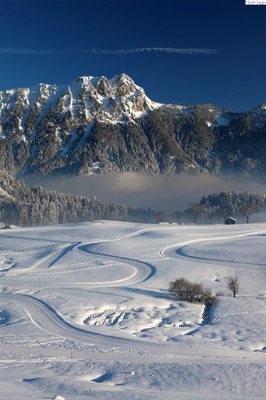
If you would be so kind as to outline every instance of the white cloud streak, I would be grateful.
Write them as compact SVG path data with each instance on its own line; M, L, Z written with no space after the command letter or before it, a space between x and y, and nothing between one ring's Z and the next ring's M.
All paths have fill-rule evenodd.
M176 54L187 55L216 54L219 51L215 49L193 48L177 48L157 47L150 47L146 48L142 48L124 49L111 50L103 49L92 49L90 52L98 54L105 54L124 55L138 53L169 53Z
M152 53L165 53L183 55L213 55L218 53L218 49L192 48L178 48L156 47L149 47L145 48L118 49L97 49L97 48L81 50L68 49L58 50L37 50L26 48L0 48L0 55L21 55L42 56L46 56L76 54L92 54L115 55L127 55L131 54Z
M0 54L5 55L38 55L36 56L43 55L50 55L63 54L65 53L65 49L63 52L50 50L36 50L25 48L0 48Z

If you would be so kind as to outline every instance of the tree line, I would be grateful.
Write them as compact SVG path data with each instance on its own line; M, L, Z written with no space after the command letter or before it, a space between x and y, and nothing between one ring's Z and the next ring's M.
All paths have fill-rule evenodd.
M251 215L266 209L266 194L257 194L226 192L215 193L203 196L198 203L193 203L184 211L167 212L163 210L155 211L150 208L146 209L133 207L122 204L108 203L95 197L71 195L57 192L53 190L48 190L42 187L29 187L23 181L19 181L5 172L0 171L0 222L7 224L13 224L23 226L32 226L63 223L70 223L90 221L97 219L103 219L149 223L172 222L183 223L196 223L199 221L210 223L218 221L229 216L236 217L244 217L248 223Z
M228 192L221 192L219 193L213 193L202 197L198 203L193 203L184 211L180 213L179 218L185 220L190 220L190 222L196 223L201 218L210 223L216 220L226 219L228 216L244 218L247 223L249 223L250 218L253 214L264 211L266 210L266 194L251 194L246 192L242 193Z
M95 197L71 195L62 193L52 190L48 190L42 187L29 187L23 181L19 181L7 174L0 171L0 222L9 225L13 224L23 226L33 226L64 223L71 223L91 221L98 219L116 220L125 221L153 223L160 222L160 212L150 209L146 209L131 207L123 204L109 203Z

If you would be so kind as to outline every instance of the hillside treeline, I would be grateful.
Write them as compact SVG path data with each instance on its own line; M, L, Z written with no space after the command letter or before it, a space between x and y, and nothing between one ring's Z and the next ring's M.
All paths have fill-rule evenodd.
M108 203L94 197L70 195L38 187L31 188L21 181L18 181L11 176L0 170L0 222L8 225L13 224L23 226L33 226L51 224L92 221L96 219L103 219L127 221L156 223L161 214L150 209L144 209L131 207L121 204Z
M18 181L11 175L4 171L0 171L0 222L8 225L13 224L23 226L33 226L63 223L70 223L92 221L96 219L102 219L149 223L169 222L188 223L195 223L200 222L206 223L221 222L229 216L244 219L249 222L250 216L256 213L266 210L266 194L258 194L226 192L214 193L203 196L198 203L191 204L186 210L169 213L163 210L155 211L149 208L148 209L136 208L121 204L109 203L99 199L86 196L81 196L65 194L39 187L29 187L22 181Z
M213 193L202 197L198 203L194 203L189 206L188 209L181 213L180 217L183 221L188 220L195 223L200 219L203 219L207 222L211 223L217 220L224 219L228 217L243 218L243 216L248 224L250 216L256 213L261 212L266 210L266 194L251 194L246 192L242 193L228 192L221 192L219 193Z

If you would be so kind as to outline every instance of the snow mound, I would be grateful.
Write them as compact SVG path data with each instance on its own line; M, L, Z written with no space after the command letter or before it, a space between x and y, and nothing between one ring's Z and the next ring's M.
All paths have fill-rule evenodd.
M178 302L174 305L171 300L156 298L154 304L152 300L144 306L145 301L143 296L138 297L138 303L128 301L128 307L111 307L107 305L106 309L102 308L96 309L88 315L82 324L96 327L101 326L109 328L115 327L117 331L123 331L130 335L134 335L140 337L148 337L153 340L160 341L171 340L175 340L178 331L181 336L195 330L202 321L202 307L197 305L190 305L190 313L192 308L194 316L193 321L188 320L187 311L187 306Z

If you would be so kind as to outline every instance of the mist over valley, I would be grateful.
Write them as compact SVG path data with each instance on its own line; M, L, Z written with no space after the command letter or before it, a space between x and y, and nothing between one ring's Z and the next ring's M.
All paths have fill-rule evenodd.
M266 192L266 179L263 178L247 177L236 175L213 176L209 175L195 175L181 174L173 176L165 175L152 175L141 173L126 172L106 175L74 176L68 177L63 176L57 177L26 177L25 182L32 186L42 186L48 189L55 190L65 193L79 195L86 195L92 198L95 196L100 199L110 202L121 203L131 206L146 208L150 207L155 210L163 210L169 212L186 209L191 203L198 202L203 195L207 195L211 193L228 192L232 192L241 193L245 192L262 194Z

